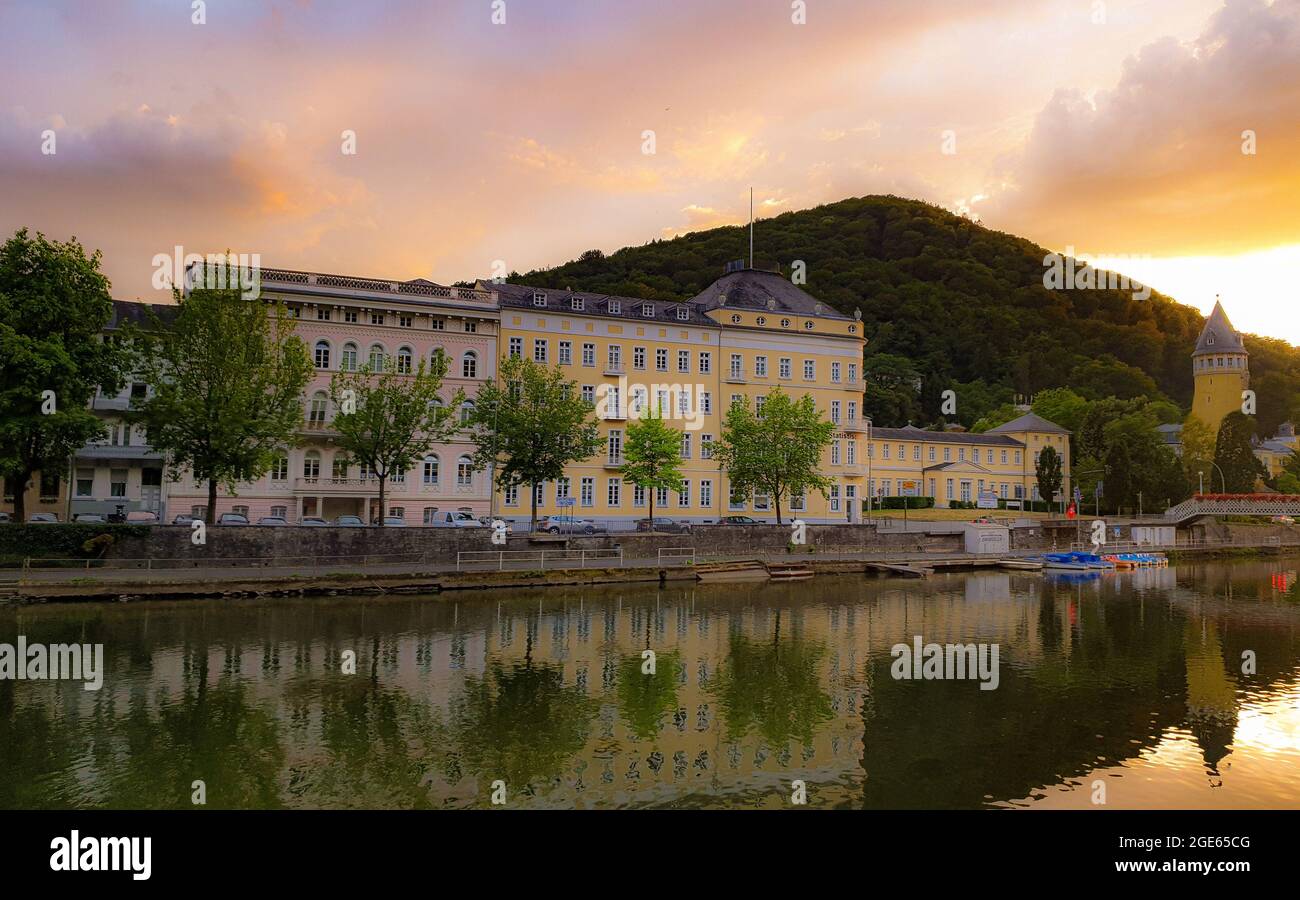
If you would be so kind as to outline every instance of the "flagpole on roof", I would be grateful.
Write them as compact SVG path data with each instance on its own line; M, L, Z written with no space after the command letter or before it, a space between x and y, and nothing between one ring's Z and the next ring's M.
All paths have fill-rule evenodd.
M749 267L752 269L754 265L753 246L753 229L754 225L753 214L753 189L751 185L750 194L750 219L749 262Z

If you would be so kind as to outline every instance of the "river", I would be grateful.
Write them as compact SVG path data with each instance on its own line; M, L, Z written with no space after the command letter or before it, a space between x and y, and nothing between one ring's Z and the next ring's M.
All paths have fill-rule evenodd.
M1300 558L1184 564L1073 581L1029 573L949 574L915 581L826 575L806 582L574 587L408 596L0 606L0 642L103 644L103 688L88 692L79 681L0 680L0 808L187 808L199 797L211 808L454 808L491 806L551 808L704 807L780 808L791 804L802 781L808 806L830 808L1239 808L1300 807ZM891 647L922 642L997 646L996 688L967 679L899 679Z

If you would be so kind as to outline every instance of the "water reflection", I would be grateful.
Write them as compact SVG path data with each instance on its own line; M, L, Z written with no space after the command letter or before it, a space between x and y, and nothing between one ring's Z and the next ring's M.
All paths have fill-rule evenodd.
M813 805L877 808L1089 806L1093 781L1106 779L1109 806L1300 806L1300 606L1293 560L1156 568L1083 581L1001 573L907 581L822 578L796 585L750 584L503 592L436 598L368 598L30 607L0 609L0 641L103 642L107 667L104 690L84 693L79 684L0 681L0 807L189 807L193 781L204 780L210 807L460 807L489 805L493 781L504 781L510 804L543 807L786 806L792 779L804 779ZM998 690L980 691L976 681L895 681L889 647L919 634L929 643L999 643L1001 670ZM1243 672L1243 654L1253 655L1255 672ZM353 657L357 674L341 673Z

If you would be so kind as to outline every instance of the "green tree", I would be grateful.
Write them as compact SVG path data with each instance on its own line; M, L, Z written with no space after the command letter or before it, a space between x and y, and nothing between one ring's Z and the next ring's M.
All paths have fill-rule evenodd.
M456 415L464 400L463 391L458 391L448 407L438 397L449 366L445 355L438 351L428 366L421 359L413 373L400 373L391 358L386 360L382 371L375 373L368 364L353 372L340 372L333 376L330 386L330 397L338 411L333 419L333 428L339 435L337 443L350 459L363 465L376 476L379 488L379 524L383 526L386 513L386 484L393 475L406 472L437 443L447 440L458 427Z
M214 523L219 484L233 492L238 483L259 479L303 425L302 394L312 374L312 364L284 305L244 293L233 274L224 288L197 287L178 301L179 308L170 329L155 320L146 339L149 351L142 359L141 372L154 391L137 409L136 419L146 425L151 445L165 453L176 477L188 467L196 480L206 482L208 490L206 522Z
M1063 480L1062 465L1061 457L1054 448L1047 446L1040 452L1035 467L1036 478L1039 492L1041 496L1050 506L1061 489Z
M681 436L679 432L667 426L658 411L653 412L628 426L624 453L625 463L622 468L624 479L649 491L651 531L653 529L655 495L659 489L681 491L683 481L680 469Z
M1118 511L1125 507L1137 508L1140 503L1145 507L1167 498L1170 491L1168 476L1172 465L1177 464L1171 451L1163 444L1147 410L1123 415L1106 425L1104 431L1106 477L1104 487L1104 499L1108 508Z
M1089 401L1068 388L1053 388L1044 390L1034 396L1031 409L1034 413L1072 432L1077 432L1089 407Z
M85 407L98 388L117 392L130 358L121 343L100 339L113 310L108 281L99 271L101 255L97 250L90 258L75 238L64 244L21 229L0 248L0 473L13 487L17 521L26 519L25 491L35 472L63 473L73 452L103 434L102 423Z
M1211 463L1214 459L1216 440L1216 435L1213 429L1193 414L1185 419L1180 436L1182 447L1182 461L1186 480L1189 487L1199 489L1202 482L1202 474L1209 475L1212 483L1214 474Z
M733 491L748 492L756 488L771 497L775 505L777 523L781 524L781 499L785 496L798 496L813 488L825 494L831 482L820 472L823 453L830 444L834 427L829 421L823 421L811 396L806 394L795 400L778 387L764 398L758 398L757 403L761 411L752 410L744 403L736 403L728 410L720 440L714 444L714 455L728 475Z
M923 413L919 399L921 376L908 358L900 355L880 353L867 356L863 365L864 400L863 409L865 415L881 426L901 426L921 420Z
M1255 420L1237 410L1225 415L1221 422L1216 441L1214 460L1221 471L1222 484L1227 493L1249 493L1254 491L1257 480L1265 476L1266 470L1255 455L1251 440L1255 435Z
M601 440L593 406L578 394L575 383L565 380L559 368L549 368L531 360L513 357L501 364L499 381L486 383L477 395L469 426L477 446L475 461L480 468L495 467L495 480L503 490L526 483L531 489L531 522L536 523L536 484L560 478L570 463L588 458L599 452Z

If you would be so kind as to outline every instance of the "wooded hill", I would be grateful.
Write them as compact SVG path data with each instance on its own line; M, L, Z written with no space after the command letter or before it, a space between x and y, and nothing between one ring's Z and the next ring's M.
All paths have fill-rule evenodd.
M864 370L874 383L867 402L879 425L938 423L943 390L957 390L959 420L968 427L988 410L1018 395L1066 385L1087 398L1165 397L1187 410L1193 386L1190 356L1204 320L1198 311L1153 291L1148 299L1134 299L1135 290L1087 289L1050 290L1043 285L1045 249L1026 239L993 230L927 203L891 196L866 196L759 220L754 226L755 265L789 273L797 260L807 265L805 290L848 314L860 308L868 339ZM726 262L748 257L748 227L729 226L622 249L607 256L597 249L558 267L511 275L509 280L558 289L568 288L655 299L679 299L693 296L722 274ZM1254 390L1258 393L1260 433L1271 434L1277 423L1300 412L1300 350L1280 340L1246 335Z

